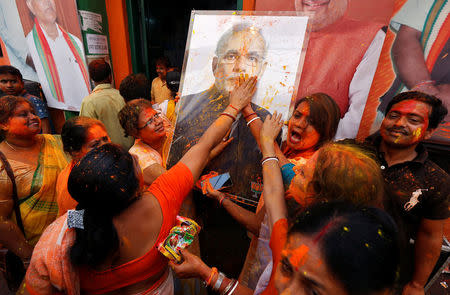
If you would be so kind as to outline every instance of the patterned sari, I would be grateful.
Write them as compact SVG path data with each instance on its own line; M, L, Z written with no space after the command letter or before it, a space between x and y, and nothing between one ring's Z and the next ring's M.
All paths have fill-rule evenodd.
M58 175L64 168L67 164L67 158L63 151L60 137L46 134L39 135L42 139L42 143L36 167L17 161L9 160L15 175L18 189L19 206L24 227L27 241L34 246L47 226L55 220L58 212L58 207L56 201L56 183ZM0 173L0 182L6 181L10 183L3 169ZM11 219L13 222L17 221L13 212Z

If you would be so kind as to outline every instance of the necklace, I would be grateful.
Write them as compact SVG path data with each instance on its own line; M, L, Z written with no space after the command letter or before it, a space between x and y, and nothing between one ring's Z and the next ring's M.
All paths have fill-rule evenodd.
M15 151L26 150L30 150L30 148L19 148L17 149L12 145L5 139L4 141L11 149ZM33 148L32 146L31 150Z

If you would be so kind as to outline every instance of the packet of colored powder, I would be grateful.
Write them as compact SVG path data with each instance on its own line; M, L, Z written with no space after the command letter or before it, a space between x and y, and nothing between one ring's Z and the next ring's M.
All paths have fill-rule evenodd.
M183 262L180 253L181 250L186 248L193 242L196 235L197 235L201 228L195 221L185 217L177 216L177 225L172 228L167 238L163 242L158 245L158 250L165 256L169 259L179 263Z

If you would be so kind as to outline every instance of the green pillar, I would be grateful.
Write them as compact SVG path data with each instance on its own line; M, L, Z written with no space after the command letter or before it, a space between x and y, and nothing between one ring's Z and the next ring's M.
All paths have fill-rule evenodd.
M237 10L242 10L243 8L243 0L237 0Z
M128 20L129 33L130 47L132 63L133 73L145 73L148 78L150 74L148 56L148 44L147 31L145 17L145 0L126 0Z

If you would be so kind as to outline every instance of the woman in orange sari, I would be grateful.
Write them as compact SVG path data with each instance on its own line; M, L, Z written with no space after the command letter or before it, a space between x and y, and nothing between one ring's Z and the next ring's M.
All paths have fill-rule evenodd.
M42 295L63 293L70 294L173 294L172 276L169 270L167 259L157 251L157 245L164 240L175 223L178 212L183 200L192 188L207 163L210 152L225 136L240 111L250 102L255 90L256 78L251 78L230 93L230 104L214 123L206 131L195 146L190 149L175 166L157 178L146 191L142 191L143 185L141 169L128 152L113 144L106 144L87 153L85 157L73 167L68 182L69 193L78 202L77 210L69 211L54 222L44 234L35 249L26 277L26 288L29 293Z

